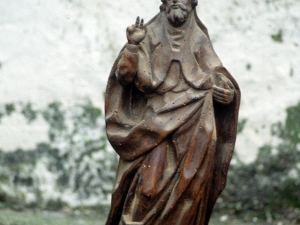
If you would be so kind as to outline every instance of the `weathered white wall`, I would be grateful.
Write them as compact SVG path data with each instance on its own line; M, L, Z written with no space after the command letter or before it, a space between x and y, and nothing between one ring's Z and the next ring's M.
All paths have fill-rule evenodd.
M89 98L97 106L103 108L103 94L110 68L122 45L126 42L125 29L134 22L137 15L141 16L147 21L157 13L161 1L119 0L110 1L102 0L54 0L50 1L34 0L1 0L0 8L0 104L16 102L32 102L35 107L43 107L55 100L61 101L67 106L82 102ZM237 80L242 90L242 100L240 118L248 119L244 130L237 140L237 150L243 161L252 161L258 148L265 143L275 143L270 134L270 125L285 118L285 108L300 101L300 2L296 0L285 0L271 1L263 0L223 1L199 0L198 12L200 17L208 28L214 47L224 64ZM2 119L0 126L0 148L9 152L19 147L32 148L37 143L47 139L47 124L41 119L29 125L21 118L16 115ZM270 36L278 33L281 28L283 42L275 42ZM247 64L251 65L251 69L247 70Z

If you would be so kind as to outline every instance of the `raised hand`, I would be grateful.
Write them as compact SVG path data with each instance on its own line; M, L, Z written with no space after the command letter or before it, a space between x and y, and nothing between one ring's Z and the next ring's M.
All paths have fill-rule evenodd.
M140 21L140 17L137 17L136 22L136 23L128 27L126 32L128 41L129 44L133 44L137 45L145 38L147 31L146 27L144 25L144 21L142 18Z
M213 94L214 100L220 103L225 105L229 104L233 101L234 95L234 90L230 88L230 87L225 81L224 84L225 88L222 88L215 85L213 85Z

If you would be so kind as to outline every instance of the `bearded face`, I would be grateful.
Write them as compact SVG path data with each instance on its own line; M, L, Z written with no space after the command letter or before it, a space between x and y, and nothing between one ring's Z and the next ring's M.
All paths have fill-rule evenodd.
M174 26L179 26L183 24L187 19L192 9L190 0L167 0L166 5L166 9L167 17L170 23Z

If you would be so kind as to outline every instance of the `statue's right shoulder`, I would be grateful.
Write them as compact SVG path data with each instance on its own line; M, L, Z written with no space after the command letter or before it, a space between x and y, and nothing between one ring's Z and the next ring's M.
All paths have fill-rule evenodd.
M154 44L159 43L164 32L163 29L163 12L160 12L148 22L145 26L147 26L147 35L150 40L150 43Z
M145 26L149 27L155 25L153 24L157 24L160 20L161 22L161 18L163 13L161 12L159 12L159 13L155 15L152 19L145 24Z

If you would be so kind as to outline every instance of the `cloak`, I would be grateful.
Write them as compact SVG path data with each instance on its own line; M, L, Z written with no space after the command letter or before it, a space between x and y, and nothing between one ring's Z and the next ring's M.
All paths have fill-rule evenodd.
M240 91L237 83L223 65L214 51L206 28L193 10L190 20L185 30L185 39L177 51L172 48L167 34L166 13L162 11L158 14L147 24L147 37L140 43L138 55L138 64L135 76L125 82L118 74L119 63L126 49L124 46L115 62L109 76L105 99L105 115L108 140L120 157L115 185L112 197L112 204L106 225L129 224L176 224L207 225L215 203L225 186L227 174L235 143L237 131L238 113L240 101ZM173 98L169 99L156 109L149 107L149 103L153 93L161 87L165 81L173 61L179 62L183 78L191 88L182 92L172 94ZM233 101L228 105L222 105L214 101L212 95L212 84L226 88L226 81L235 93Z

